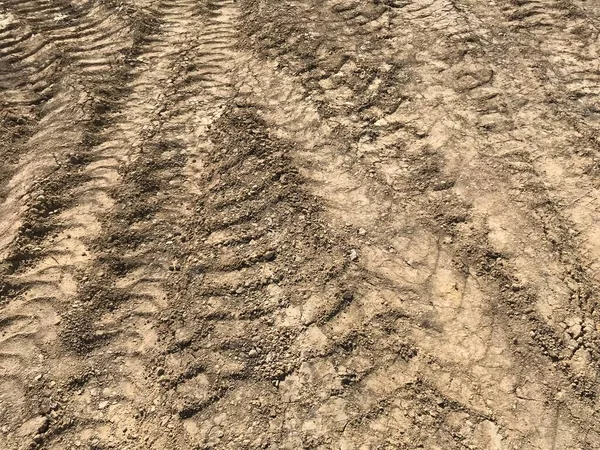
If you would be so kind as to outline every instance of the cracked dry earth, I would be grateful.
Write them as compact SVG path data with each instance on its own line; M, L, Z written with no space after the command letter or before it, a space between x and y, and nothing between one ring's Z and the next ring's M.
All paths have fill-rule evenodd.
M599 449L600 297L600 1L590 0L0 0L0 446L1 450L207 449L507 449L572 450Z

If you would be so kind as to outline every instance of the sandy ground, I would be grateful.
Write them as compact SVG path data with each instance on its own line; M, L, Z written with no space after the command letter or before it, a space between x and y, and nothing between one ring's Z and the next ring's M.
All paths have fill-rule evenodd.
M9 450L394 449L590 450L600 448L599 402L600 168L600 1L550 0L1 0L0 9L0 449Z

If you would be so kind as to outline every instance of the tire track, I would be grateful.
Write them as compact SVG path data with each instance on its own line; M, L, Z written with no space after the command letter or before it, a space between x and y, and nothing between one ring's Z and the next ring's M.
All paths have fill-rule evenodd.
M521 54L527 55L527 61L520 57L516 59L521 67L519 78L536 87L528 95L527 113L515 120L515 126L519 131L511 136L517 146L523 148L530 155L527 163L535 174L537 184L547 191L551 206L544 214L543 220L548 239L558 247L561 263L568 269L563 281L567 281L566 296L570 297L570 317L554 319L564 331L563 339L568 347L565 359L581 377L595 378L595 371L588 370L589 357L597 351L594 325L598 320L594 305L598 280L596 274L597 258L594 245L596 230L592 224L597 213L593 198L596 183L594 170L596 145L594 139L596 124L593 113L589 108L585 84L587 79L593 83L595 72L589 55L576 49L584 45L592 54L596 51L593 41L595 30L594 20L570 3L556 4L547 10L551 13L544 24L534 24L524 29L518 27ZM509 20L520 13L526 5L501 5ZM473 8L482 20L491 23L490 11L483 11ZM584 336L573 338L573 331L579 326L585 328ZM540 121L545 123L545 132L541 134L535 131ZM546 46L545 41L553 41L552 51ZM561 35L563 31L574 39L570 40ZM594 94L590 90L591 100Z
M549 4L545 11L546 21L539 23L535 20L526 27L516 27L521 40L520 51L528 60L519 57L520 65L531 68L522 75L539 87L530 96L531 114L539 119L541 111L546 110L549 116L546 120L552 128L535 140L541 142L531 150L536 172L551 190L554 200L565 204L564 213L570 222L582 254L593 261L590 272L597 283L597 266L599 258L596 251L597 229L594 224L597 213L594 203L597 143L595 137L597 133L597 113L594 106L597 98L598 73L596 69L595 56L598 50L594 40L598 33L598 22L596 16L586 14L584 10L570 2ZM540 5L535 6L526 1L516 4L500 4L498 10L511 24L522 25L515 18L540 9ZM522 120L526 130L521 138L526 139L531 136L535 122ZM476 11L487 23L491 22L490 11ZM575 151L564 150L570 148Z
M118 83L126 81L127 69L113 62L117 52L134 49L131 41L123 43L113 37L110 43L107 38L109 15L102 9L72 9L68 4L61 4L51 11L65 15L60 20L69 19L67 13L73 13L71 19L83 21L71 28L47 24L41 17L50 11L36 3L28 8L22 3L14 3L14 8L36 27L36 32L47 32L45 45L83 35L80 41L101 42L90 54L98 54L106 64L100 77L113 76L111 82L100 86L100 79L89 74L81 75L87 68L82 64L82 71L70 79L62 79L63 86L49 102L38 125L41 129L24 145L26 159L12 181L11 197L7 198L3 211L7 213L23 208L16 204L25 195L29 196L27 215L23 223L9 215L12 229L20 228L20 234L15 243L19 250L10 259L14 271L34 255L39 261L28 268L4 277L4 285L12 287L13 296L2 309L3 327L2 354L10 364L2 379L7 381L4 402L13 414L6 420L7 444L11 448L21 448L29 444L35 447L45 439L35 433L47 431L49 422L55 425L62 419L53 406L49 409L35 405L41 395L50 395L54 404L61 396L60 384L63 377L69 377L75 365L73 360L62 354L58 345L58 330L63 321L65 311L78 308L77 295L81 285L85 285L87 268L94 257L89 247L89 240L100 232L99 214L113 205L108 192L118 180L117 169L124 155L123 149L93 144L109 136L101 136L95 127L114 116L120 105ZM57 155L52 147L48 155L57 166L44 180L38 177L48 170L40 162L38 152L58 143L64 152ZM94 31L94 27L106 22L107 30ZM31 417L29 411L42 411L43 416ZM34 191L25 193L30 187L33 178ZM99 21L94 18L96 14L105 14ZM37 144L39 149L27 150ZM42 420L45 425L37 426Z
M94 83L100 83L104 76L87 76L83 81L76 75L62 78L60 87L54 87L56 94L49 102L32 112L39 116L39 130L19 150L24 156L8 189L12 196L4 201L6 223L2 223L2 231L13 231L3 233L3 248L10 242L21 222L17 219L23 210L23 199L27 197L33 180L37 180L63 157L57 149L71 150L87 138L86 131L92 116L98 112L95 108L107 108L108 104L101 105L107 92L95 92ZM35 65L37 60L49 60L49 67L57 61L62 64L56 53L59 48L65 53L64 59L69 59L71 47L65 46L61 41L77 39L84 44L89 41L95 48L84 49L105 63L103 68L107 69L128 45L126 37L124 43L113 36L123 29L123 22L112 28L107 24L110 14L92 3L77 7L65 2L54 4L51 10L55 15L47 18L48 8L33 2L11 2L4 5L33 28L28 34L35 34L40 42L24 43L23 52L12 58L14 79L22 79L27 72L33 70L33 75L53 79L42 72L38 74ZM29 150L36 147L46 148L43 143L51 143L50 151L37 153ZM25 83L35 85L34 81L26 79ZM44 52L49 52L50 58L44 57ZM94 30L100 23L102 30ZM62 142L51 142L59 137ZM30 68L26 65L30 62L34 65ZM74 124L84 125L77 128Z
M20 272L3 278L2 290L9 295L0 315L0 364L10 407L31 412L42 396L54 399L39 406L48 423L35 416L24 430L46 428L36 442L45 447L224 448L435 448L588 448L600 441L595 423L597 360L595 296L595 253L594 158L594 9L577 9L572 3L500 2L499 6L469 1L343 2L174 1L147 4L164 22L159 32L123 57L103 59L113 47L107 33L136 34L117 24L100 4L12 2L28 25L3 35L6 48L21 48L31 26L51 36L49 47L67 45L78 69L73 81L63 78L52 103L72 85L59 116L48 115L48 124L60 121L79 92L103 93L101 73L134 60L138 65L124 90L111 87L101 100L86 101L77 116L82 125L69 139L86 141L90 152L69 156L79 178L69 180L68 195L82 200L68 204L52 191L63 178L62 166L32 193L32 212L57 217L40 225L44 239L20 240ZM15 108L21 108L18 79L7 78ZM35 388L23 389L20 374L25 366ZM40 352L51 370L36 378ZM9 443L18 449L17 422L11 424ZM79 22L45 19L65 11ZM42 259L29 268L26 261L42 252ZM34 221L22 230L37 234Z
M4 99L3 107L21 107L30 105L40 102L52 79L52 74L56 68L56 56L42 49L35 60L27 62L28 50L32 43L35 48L41 47L42 37L34 35L33 31L11 13L5 13L2 20L3 28L1 35L1 45L2 51L0 58L2 62L2 87ZM34 93L24 88L28 85L32 85Z
M91 445L113 445L117 442L142 439L141 430L154 430L170 422L171 406L159 384L154 382L153 358L164 346L156 332L157 322L168 303L172 271L178 252L177 237L186 224L186 211L191 209L188 189L195 171L193 165L185 165L186 159L199 157L200 145L211 115L218 114L228 89L222 57L228 52L224 45L231 38L221 24L227 17L226 7L220 4L197 5L195 1L160 5L156 12L163 22L161 30L142 52L141 58L149 67L148 74L141 77L148 89L139 93L139 102L129 102L123 112L125 137L133 130L143 129L141 139L131 139L140 150L122 169L124 185L115 192L117 202L112 212L105 218L106 231L95 244L101 252L96 270L104 273L85 293L91 300L80 312L69 317L63 340L69 346L84 352L86 359L79 364L79 376L73 379L84 390L81 396L75 390L70 394L68 414L77 425L68 433L59 435L63 439L87 442ZM166 433L155 436L149 433L143 443L154 448L173 448L175 439ZM146 98L159 98L158 106L144 112ZM103 372L85 376L90 367L104 367ZM149 118L147 127L134 122L136 117ZM122 146L123 140L120 134L111 145ZM170 237L156 241L151 237L156 234ZM94 392L102 392L101 398L94 398ZM122 432L124 424L129 431Z
M7 1L2 5L18 24L23 24L24 34L17 47L7 51L7 80L17 92L12 100L9 89L6 101L7 106L21 105L26 108L11 113L18 117L29 117L35 115L31 120L32 135L15 150L23 156L13 171L14 175L5 188L5 192L9 193L0 207L3 212L0 227L2 234L0 245L3 257L7 256L7 248L21 224L21 219L26 209L23 200L30 193L34 180L40 181L56 168L56 161L65 158L67 153L77 153L77 147L89 139L87 130L94 127L93 120L98 108L111 107L107 104L99 105L107 95L103 90L107 74L123 64L137 28L144 28L143 17L131 26L106 7L97 2L86 2L79 4L67 2ZM61 69L69 65L69 74Z
M31 129L36 120L36 105L50 97L51 85L59 66L57 57L53 53L43 49L38 54L40 60L26 61L26 55L31 45L37 48L42 47L43 38L39 35L34 36L32 30L8 12L2 22L6 31L2 33L3 53L1 57L2 89L3 96L2 105L3 110L2 119L4 135L2 147L6 154L12 156L3 170L2 193L0 197L3 202L3 220L0 224L1 235L0 248L4 249L14 237L14 231L18 228L14 216L21 198L25 195L27 188L18 175L11 180L12 173L24 173L19 170L18 158L20 153L24 153L22 147L32 133ZM26 160L22 165L27 166ZM27 89L30 85L34 89Z
M274 188L266 180L281 177L280 173L268 173L264 181L246 191L244 180L238 180L239 174L253 174L256 167L266 167L269 171L278 165L269 156L271 146L257 119L230 111L212 136L217 146L234 155L211 159L220 180L210 188L202 205L203 211L210 211L210 219L200 222L208 234L202 254L210 255L210 260L201 262L194 270L204 273L202 286L186 285L186 293L193 289L194 297L207 298L202 305L191 303L184 309L180 299L163 318L163 335L178 329L169 340L167 356L160 360L163 384L177 388L174 401L185 428L198 445L232 445L240 441L255 445L274 443L285 446L313 444L324 437L305 437L292 433L275 441L264 432L269 428L266 407L280 403L268 383L281 384L285 397L298 388L294 383L302 346L293 344L297 337L305 344L324 335L318 326L311 328L310 332L302 333L302 325L338 317L338 312L347 308L337 286L328 286L324 296L310 294L289 304L285 294L269 281L278 279L255 269L256 263L274 258L268 249L277 235L265 240L260 225L255 231L245 223L251 217L259 224L261 215L272 211L279 204L270 199ZM257 84L263 83L265 90L261 91L246 80L238 90L251 94L241 104L255 105L258 99L267 99L259 105L268 111L267 116L286 136L315 138L311 134L312 124L303 117L318 117L315 110L298 101L273 114L273 107L282 106L281 100L303 99L302 91L297 89L285 90L290 85L273 74L252 66L249 77ZM323 391L337 390L335 380L350 379L350 384L357 375L350 372L331 372L330 363L324 362L324 370L310 356L301 373L325 370L321 374L334 380L332 387L318 386ZM409 398L418 398L426 391L433 401L439 402L439 392L404 379ZM336 336L333 348L353 348L351 337L357 330L346 331L339 325L341 336ZM239 412L217 422L215 411L228 401L240 406ZM283 273L294 271L293 259L283 251L273 256L284 265L291 265ZM283 411L275 407L274 413L287 421L292 416L303 417L304 411ZM206 334L222 344L216 348L205 348L201 343ZM278 323L275 331L258 327L254 318L263 316L267 325ZM486 412L466 409L481 420L481 427L487 427ZM407 360L414 356L410 344L401 341ZM245 256L247 243L266 245ZM443 438L444 442L455 443L450 426ZM324 412L323 420L336 429L336 418L331 418ZM300 290L294 281L304 279L299 274L286 288ZM464 406L454 405L448 414L465 410ZM375 368L377 376L385 378L388 372ZM255 140L245 134L245 129L254 129ZM267 400L263 403L250 399L259 395ZM251 424L248 420L253 414L260 417ZM423 438L411 433L409 441ZM393 393L388 391L378 394L385 398ZM372 407L369 403L363 410L367 415ZM282 313L276 313L275 305L284 308ZM249 438L258 433L260 437L252 442ZM302 218L298 228L307 227ZM336 250L339 260L344 251ZM178 263L172 263L173 270L177 271ZM282 242L295 240L284 236ZM253 335L252 345L248 341L248 335ZM369 302L369 316L374 307ZM303 397L310 397L309 392L302 392ZM245 144L257 141L258 146ZM299 194L291 192L290 199ZM235 431L224 435L226 429ZM282 158L276 151L274 158ZM194 325L202 320L202 326Z
M479 327L484 326L484 336L504 335L513 332L515 336L526 334L528 325L511 319L514 313L508 311L502 313L491 308L487 313L468 318L474 314L473 311L480 311L483 307L478 299L482 295L474 292L473 287L469 287L468 298L461 294L464 299L459 303L458 315L450 313L456 307L452 304L459 300L452 300L452 292L439 291L440 278L442 284L461 286L466 283L462 275L454 272L452 258L446 253L449 250L439 249L441 238L451 243L467 231L466 241L477 242L482 237L464 229L461 224L467 217L468 221L476 220L481 211L473 211L473 220L461 204L466 199L472 204L473 200L466 195L469 187L461 184L458 198L453 195L454 188L447 195L449 189L460 179L461 173L457 168L473 159L473 153L465 153L465 146L458 146L452 141L452 134L467 140L468 146L475 149L481 144L477 141L477 135L482 133L478 130L462 134L458 130L464 128L463 118L450 119L453 110L456 111L457 104L462 104L466 94L483 103L489 101L488 109L499 107L494 105L494 101L489 101L495 97L493 90L489 86L497 72L487 69L487 61L479 62L476 57L466 58L460 52L475 48L491 34L485 28L477 28L476 34L471 30L468 14L453 4L442 6L443 2L436 2L436 7L423 9L419 7L402 9L401 14L390 16L394 31L398 30L406 36L398 35L385 42L391 46L373 50L378 56L390 52L386 58L393 58L397 61L415 60L424 62L412 66L404 81L404 96L409 98L414 104L405 103L387 112L377 111L378 101L385 99L385 74L362 72L362 67L353 61L336 64L337 76L329 78L334 82L323 78L323 72L319 72L318 65L313 66L313 81L309 74L303 80L311 94L304 94L321 101L325 95L328 102L326 105L320 104L324 115L331 116L331 111L340 112L334 116L334 124L348 124L353 111L361 111L357 114L364 121L362 126L375 128L368 134L360 129L360 122L353 118L348 127L358 129L356 132L350 131L347 135L357 140L349 143L350 149L354 144L358 150L358 156L367 164L360 169L355 164L353 172L355 176L361 172L380 183L383 189L376 189L375 187L359 190L361 184L366 185L375 183L366 181L361 182L347 182L346 189L352 189L354 203L350 202L351 208L338 208L345 214L344 220L352 210L355 217L358 210L367 217L378 216L363 210L369 209L356 201L356 192L367 191L367 198L371 197L375 206L375 198L395 198L402 212L402 222L390 223L391 228L385 235L395 235L404 232L414 233L419 225L406 218L411 216L425 219L430 214L433 220L427 220L435 231L433 235L419 233L408 240L409 244L402 238L396 244L391 245L392 251L384 246L376 251L375 248L365 249L362 261L367 270L384 278L379 278L381 284L385 279L388 283L397 284L396 277L403 278L409 283L421 279L425 284L423 288L427 290L420 295L437 305L429 313L441 317L449 318L448 322L443 318L443 323L452 324L452 331L445 329L448 325L438 324L424 326L419 325L419 328L433 328L437 333L439 328L449 333L447 343L457 342L453 348L437 353L443 347L434 338L432 346L422 344L426 352L452 368L453 378L462 372L464 381L456 386L468 386L474 381L468 373L457 368L457 364L467 364L462 358L459 348L468 342L474 358L477 354L486 354L490 352L477 342L498 342L498 339L479 336ZM530 198L540 205L542 232L538 236L539 243L547 240L550 233L558 233L559 240L563 240L563 230L567 229L560 220L548 219L556 215L557 208L550 201ZM532 439L542 447L552 444L554 425L551 420L540 430L537 423L524 424L522 430L509 437L514 442L523 442L524 439ZM561 339L562 331L558 323L560 320L552 319L554 330L545 329L546 317L540 318L540 330L533 331L539 347L539 354L546 354ZM437 42L444 42L444 46L433 47L433 40L429 43L429 25L423 25L423 32L419 36L424 36L418 48L423 52L417 56L403 55L400 49L405 45L410 48L409 38L414 44L415 28L420 28L422 23L429 24L432 20L444 26L437 26L437 32L443 35L445 40L435 36ZM509 198L511 189L515 189L514 180L501 178L485 169L485 165L473 163L473 171L484 170L488 184L486 186L505 187ZM478 406L471 393L448 390L448 387L440 386L442 391L447 390L447 395L455 400L460 399L462 405L471 405L472 408L486 414L486 404L481 402ZM510 206L493 207L493 197L481 193L485 192L485 186L478 186L477 196L481 200L475 203L488 211L502 211L504 215ZM363 323L360 317L369 316L376 311L377 302L374 305L367 302L364 308L358 308L354 319L355 324L345 332L351 334L361 329L356 323ZM351 106L355 99L346 94L358 83L363 92L370 92L369 85L375 87L369 100L361 103L365 96L360 96L353 109ZM502 286L494 287L493 277L483 278L478 282L485 286L484 290L490 289L497 292L496 296L501 296ZM427 319L423 322L419 315L423 315L430 307L423 304L415 308L414 320L417 323L431 323L433 319ZM530 240L536 225L526 225L515 216L510 217L513 222L510 226L518 225L521 229L527 228ZM493 117L481 117L480 126L485 129L505 126L504 124L490 121ZM431 338L423 335L423 330L410 331L413 343L427 342ZM442 93L448 97L434 113L427 105L430 99L438 103L440 97L435 97ZM417 187L421 192L429 192L427 203L411 197L410 192ZM509 338L502 339L507 342L503 348L497 344L492 354L504 354L512 350ZM577 432L565 433L559 438L564 440L563 445L575 445L571 440L577 440ZM575 387L578 376L576 371L570 371L566 380L564 379L556 384L567 385L572 381ZM280 61L295 67L297 57L291 48L292 55L283 55ZM529 277L532 275L524 270L527 263L518 266L518 270L511 275L516 278ZM401 258L409 262L391 262L399 258L388 253L396 253L399 247L401 254L409 251L410 258ZM420 276L417 273L410 274L411 270L406 265L418 272L417 267L432 267L435 270L428 275L425 272ZM546 267L546 270L553 270L554 276L560 285L564 282L564 272ZM530 186L536 186L536 195L539 195L542 183L534 177L529 178ZM590 405L584 399L577 407L571 406L570 411L580 409L589 411ZM552 260L554 257L551 243L546 249L547 252L540 260ZM507 417L514 405L496 405ZM483 398L494 397L497 385L489 385L489 394L481 394ZM482 325L481 320L487 315L494 318L491 325ZM450 245L451 253L459 253L470 250ZM329 54L321 50L318 53L328 55L328 59L335 61L339 54ZM567 300L566 305L576 312L580 306ZM535 408L538 406L529 401L529 405L522 405L518 399L519 408ZM366 220L356 226L368 229L373 225ZM505 313L510 320L501 325L497 321ZM522 250L505 246L503 252L514 251L518 255ZM422 84L419 88L406 82L411 78ZM418 117L430 117L438 123L428 123ZM538 359L534 365L547 366L548 362ZM467 109L464 118L477 117ZM526 164L531 167L530 162L523 164L527 159L519 158L522 169ZM438 373L429 373L428 379L439 378ZM490 270L501 279L507 275L501 275L496 269ZM389 209L389 213L394 216L400 212L394 208ZM562 255L556 264L568 264ZM546 333L554 336L549 342L544 342ZM586 346L593 346L593 332ZM454 363L446 360L450 356L458 358ZM541 287L545 284L539 277L536 283ZM538 297L538 304L542 304L540 300L545 297L545 292ZM315 77L322 80L319 83L321 89L314 82ZM387 71L394 71L394 65L390 63ZM315 33L311 31L306 34L320 35L321 29ZM467 258L468 264L476 264L473 259ZM354 42L347 43L349 53ZM407 307L401 308L402 314L407 314ZM483 243L483 248L497 243ZM518 433L532 433L526 438ZM560 370L552 375L561 378ZM517 364L506 359L504 364ZM394 189L395 193L384 187L387 185ZM282 27L274 20L273 27ZM312 60L302 53L303 60ZM436 77L435 72L443 73L442 77ZM506 229L510 225L503 223L501 228ZM431 66L443 69L431 71ZM507 253L499 253L498 256L504 258ZM568 354L567 343L562 347ZM523 350L520 348L517 351L517 362L519 359L518 354ZM303 50L306 50L307 44L302 42ZM396 160L390 158L401 158L399 165ZM319 48L317 43L309 48ZM423 214L422 211L430 210L431 213ZM507 418L506 423L512 423L513 420ZM337 135L344 135L338 128ZM287 98L284 92L279 98ZM330 175L327 179L339 179ZM502 372L489 376L501 376ZM489 152L484 155L489 160ZM540 386L534 389L545 390ZM317 147L317 151L326 152ZM516 174L525 174L520 170ZM483 385L478 385L478 389L482 389ZM389 296L384 296L389 303ZM481 422L486 427L486 420ZM432 438L437 443L438 437ZM401 53L396 56L393 51ZM352 319L346 321L351 325ZM514 200L520 203L523 199ZM484 255L477 253L478 258ZM512 164L516 168L516 160ZM589 383L581 383L589 387ZM453 149L448 151L445 146ZM326 436L328 431L321 433ZM360 37L360 31L355 32ZM401 284L396 289L402 289ZM328 14L323 10L322 15ZM441 260L443 265L438 267ZM484 269L488 273L490 268ZM380 92L377 87L383 88ZM452 103L452 106L443 106ZM541 219L533 219L533 222ZM444 302L450 302L447 306ZM470 332L472 337L468 338ZM522 183L522 179L517 178Z
M299 188L301 182L285 154L285 146L267 133L263 122L254 115L251 104L230 105L223 109L231 89L228 72L238 56L227 49L236 33L233 27L237 16L233 2L207 3L206 22L197 17L181 23L187 11L174 11L174 36L182 27L191 32L200 28L198 43L190 39L188 50L177 51L182 60L180 76L175 75L158 132L144 144L144 151L125 176L128 196L121 196L107 235L116 238L111 245L121 257L113 259L113 266L124 269L102 284L114 284L115 297L126 296L111 313L99 317L93 314L99 303L91 305L84 315L94 321L89 332L116 333L109 343L87 354L96 367L115 367L102 353L122 361L122 365L108 370L115 379L101 375L85 380L85 388L129 394L111 398L115 410L108 410L95 425L93 409L81 412L77 422L82 424L76 435L102 436L100 430L111 422L127 423L127 429L142 430L170 426L173 432L154 433L155 439L144 445L176 447L213 441L204 432L212 411L232 398L254 387L271 386L293 369L296 356L285 352L298 332L296 325L273 329L270 325L287 300L283 292L296 293L298 280L326 285L340 269L327 266L330 257L317 258L313 271L306 271L288 242L312 246L333 242L326 228L320 224L311 198ZM136 329L156 336L156 344L142 349L135 346L145 341ZM142 219L130 211L135 204L151 205ZM134 426L126 417L137 409L142 411ZM262 346L260 356L253 358L252 346ZM337 302L339 286L328 286ZM219 345L205 345L206 333ZM250 418L235 414L244 424ZM198 198L190 198L189 191L197 192ZM222 118L209 127L224 109ZM179 420L172 420L171 413L177 413ZM142 372L154 383L144 381ZM336 259L344 258L336 249ZM118 225L125 218L126 228Z

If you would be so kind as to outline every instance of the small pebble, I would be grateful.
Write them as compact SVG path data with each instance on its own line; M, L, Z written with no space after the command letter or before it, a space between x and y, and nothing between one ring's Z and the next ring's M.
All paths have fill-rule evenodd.
M103 401L98 404L98 409L100 409L101 410L106 408L110 403L109 401Z

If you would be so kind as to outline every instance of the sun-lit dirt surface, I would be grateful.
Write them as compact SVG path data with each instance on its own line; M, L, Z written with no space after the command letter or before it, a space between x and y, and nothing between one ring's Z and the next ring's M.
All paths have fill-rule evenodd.
M600 313L600 1L547 0L1 0L0 11L0 449L104 450L313 449L367 450L394 449L592 450L600 448Z

